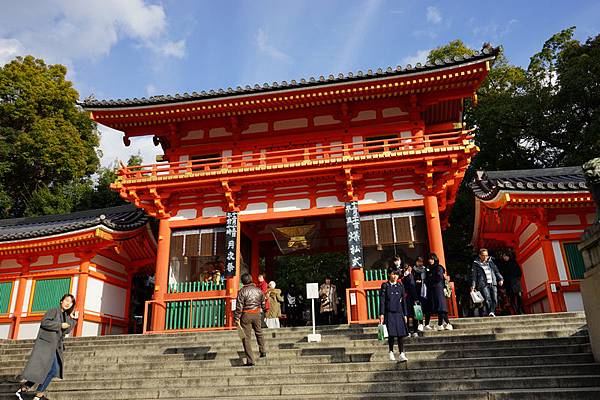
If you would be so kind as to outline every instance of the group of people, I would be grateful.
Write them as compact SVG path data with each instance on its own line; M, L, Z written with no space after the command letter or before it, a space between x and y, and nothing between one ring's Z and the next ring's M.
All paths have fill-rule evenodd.
M388 335L389 359L395 362L394 346L396 341L398 344L400 361L407 361L403 346L403 339L408 336L418 336L418 332L435 329L429 326L431 314L437 314L438 318L437 330L452 330L453 326L449 322L448 316L445 268L440 263L436 254L432 253L425 258L419 257L415 260L414 265L403 261L399 255L394 256L388 268L388 280L382 284L379 297L380 323L386 327ZM420 320L417 311L420 307L424 318Z

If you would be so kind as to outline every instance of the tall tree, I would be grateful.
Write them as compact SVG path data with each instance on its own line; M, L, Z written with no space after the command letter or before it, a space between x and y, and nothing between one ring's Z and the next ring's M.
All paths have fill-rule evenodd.
M0 217L19 217L26 213L68 212L72 207L65 201L55 198L56 207L37 207L35 202L58 196L65 190L85 190L85 183L96 170L99 164L97 148L99 139L95 126L86 113L77 107L78 93L66 78L66 68L61 65L48 65L42 60L29 56L17 58L0 69L0 207ZM54 202L46 201L48 205Z

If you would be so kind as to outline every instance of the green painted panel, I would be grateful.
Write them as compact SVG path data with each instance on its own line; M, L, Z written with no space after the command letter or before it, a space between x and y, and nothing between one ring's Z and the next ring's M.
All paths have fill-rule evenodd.
M577 247L578 243L564 243L564 247L566 255L567 262L570 274L571 279L584 279L585 267L584 261L580 252Z
M54 307L58 307L61 297L65 294L69 293L70 290L71 278L50 279L38 280L35 283L35 289L31 309L32 312L44 312Z
M379 319L379 296L380 290L376 289L374 290L366 290L368 306L368 319Z
M192 300L167 302L166 313L167 311L165 329L169 330L195 328L202 328L223 327L225 323L225 299L209 299L205 300Z
M0 282L0 314L8 314L10 305L10 299L13 283L14 282Z

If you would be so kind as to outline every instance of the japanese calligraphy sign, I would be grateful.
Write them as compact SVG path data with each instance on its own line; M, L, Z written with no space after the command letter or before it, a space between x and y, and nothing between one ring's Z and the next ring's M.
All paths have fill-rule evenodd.
M236 269L237 261L236 257L237 251L238 219L238 212L228 212L226 215L225 240L225 269L224 273L225 277L233 277L236 273Z
M363 250L361 232L360 218L358 210L358 203L355 201L345 203L345 212L347 231L349 258L351 268L362 268L364 264L363 259Z

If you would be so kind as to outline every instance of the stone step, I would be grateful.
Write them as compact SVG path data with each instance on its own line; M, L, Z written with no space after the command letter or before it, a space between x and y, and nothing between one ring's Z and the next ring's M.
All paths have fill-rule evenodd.
M305 395L320 395L324 398L328 398L332 395L361 394L370 396L382 393L390 394L422 392L424 388L435 397L435 393L458 392L494 391L533 390L531 389L594 388L600 386L600 375L560 376L513 378L476 379L436 381L396 382L332 383L325 385L299 384L288 385L224 386L218 383L206 388L206 381L199 380L195 384L188 380L190 386L173 388L164 386L162 381L158 382L155 388L148 389L88 390L58 391L50 390L48 395L54 400L76 400L84 399L88 400L111 399L116 400L138 398L156 399L161 398L191 398L208 395L212 397L225 396L235 396L245 398L271 396L280 396L287 398Z

